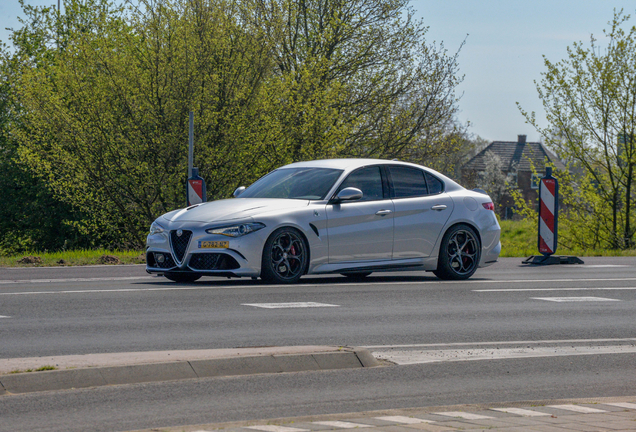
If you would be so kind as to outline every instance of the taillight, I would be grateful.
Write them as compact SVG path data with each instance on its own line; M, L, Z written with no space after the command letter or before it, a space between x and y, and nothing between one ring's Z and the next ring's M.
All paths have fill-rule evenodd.
M493 210L495 210L493 202L490 202L486 203L482 203L483 207L487 210L495 211Z

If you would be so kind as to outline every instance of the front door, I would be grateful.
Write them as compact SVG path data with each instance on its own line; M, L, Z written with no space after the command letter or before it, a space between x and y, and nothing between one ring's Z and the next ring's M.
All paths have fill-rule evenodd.
M337 263L382 260L391 260L393 245L393 220L394 206L388 195L388 191L384 191L381 171L379 166L369 166L357 170L351 173L340 186L339 190L349 187L359 188L363 193L363 197L359 200L327 205L327 222L329 241L329 263Z

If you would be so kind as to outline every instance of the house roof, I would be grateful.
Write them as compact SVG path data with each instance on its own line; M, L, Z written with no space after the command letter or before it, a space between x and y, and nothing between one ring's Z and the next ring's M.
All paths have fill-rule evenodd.
M531 161L537 171L543 171L545 158L547 158L554 164L555 168L562 170L566 169L565 165L552 153L539 142L526 142L521 140L517 142L513 141L494 141L465 164L462 168L466 170L484 171L486 167L486 154L489 150L500 157L504 166L504 171L509 171L512 167L516 165L518 171L532 171L531 165Z

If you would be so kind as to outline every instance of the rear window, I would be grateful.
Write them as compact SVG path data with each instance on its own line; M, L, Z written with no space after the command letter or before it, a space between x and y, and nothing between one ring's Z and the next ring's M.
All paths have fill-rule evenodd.
M392 181L394 198L402 198L424 196L428 194L428 190L423 171L415 168L399 166L388 166Z
M442 182L438 179L429 173L427 171L425 174L427 183L428 185L429 194L438 194L444 191L444 186Z

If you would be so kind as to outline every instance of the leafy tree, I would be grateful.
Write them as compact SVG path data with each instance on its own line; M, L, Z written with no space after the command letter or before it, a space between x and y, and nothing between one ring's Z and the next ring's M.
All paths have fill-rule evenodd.
M505 197L510 194L512 188L517 186L512 184L513 174L517 167L514 167L508 174L504 170L508 168L504 164L499 156L491 151L485 153L485 170L479 175L478 187L485 190L492 199L496 209L499 213Z
M75 211L71 207L57 199L45 180L40 178L20 163L18 159L18 146L10 131L20 125L21 107L16 102L14 89L15 77L24 62L36 67L50 59L53 47L47 43L49 37L40 27L43 22L47 22L51 10L47 8L36 8L22 4L32 19L21 22L25 25L21 30L13 33L13 51L4 45L0 49L0 190L2 190L2 206L0 206L0 254L13 254L22 253L32 250L56 250L68 248L84 248L92 245L90 238L81 234L76 225L83 215Z
M11 83L17 116L10 129L11 139L16 142L21 164L37 174L66 205L71 205L82 218L76 225L96 241L113 246L141 246L148 224L163 212L183 206L187 153L188 111L195 111L195 162L208 184L208 199L227 197L236 186L247 184L281 164L299 160L343 156L394 157L429 160L454 150L456 99L453 91L462 78L457 75L457 54L449 57L442 45L425 44L423 24L414 22L406 0L343 1L267 0L143 0L123 6L103 0L65 0L64 15L46 8L25 8L30 23L14 33L13 42L23 48L5 61L14 65Z
M584 247L632 248L634 243L635 218L633 208L636 156L636 143L633 138L636 131L636 76L633 71L636 60L636 26L628 27L629 15L623 15L622 11L615 14L609 30L604 32L609 41L607 47L601 47L592 35L589 47L580 42L567 49L568 57L554 64L545 58L546 71L537 87L550 126L544 129L539 127L534 114L521 110L528 121L540 131L545 141L561 158L570 162L570 166L582 173L578 178L571 178L568 173L560 174L568 187L563 195L567 201L565 218L580 238L571 240Z
M425 161L455 149L458 143L451 138L459 129L454 117L457 111L455 89L462 79L458 72L458 52L449 56L443 45L429 44L424 39L427 29L421 22L415 21L407 0L251 0L251 20L256 28L264 28L274 51L275 73L288 91L283 99L281 118L285 136L293 142L290 154L292 161L317 156L334 156L403 158L415 161Z

